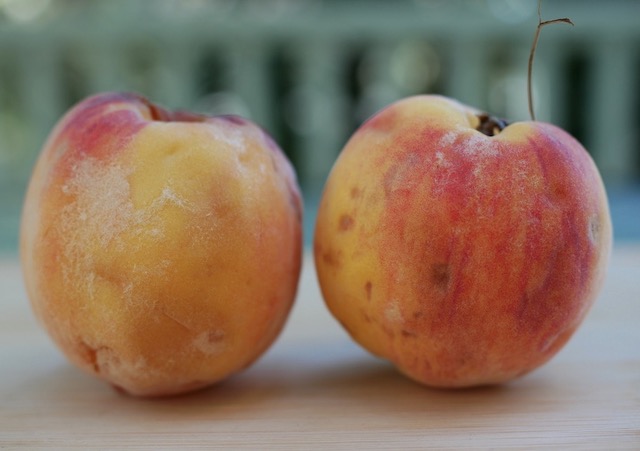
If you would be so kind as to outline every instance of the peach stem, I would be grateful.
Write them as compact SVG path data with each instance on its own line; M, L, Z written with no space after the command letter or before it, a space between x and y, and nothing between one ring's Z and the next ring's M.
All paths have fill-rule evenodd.
M528 94L528 99L529 111L532 121L536 121L534 112L532 90L532 74L534 57L541 29L546 25L557 23L567 23L573 26L575 24L568 18L560 18L546 21L542 21L541 16L541 0L538 3L538 23L529 57L528 66L527 88Z

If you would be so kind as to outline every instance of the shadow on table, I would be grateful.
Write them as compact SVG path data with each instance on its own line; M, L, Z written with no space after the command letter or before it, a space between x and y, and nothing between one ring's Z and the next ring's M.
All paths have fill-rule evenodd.
M472 420L475 415L484 415L488 412L515 413L523 414L541 404L536 401L553 386L552 378L541 374L535 374L506 385L454 390L428 388L410 380L401 374L390 364L349 345L336 342L314 346L314 353L310 355L308 346L290 347L267 355L248 370L211 387L184 395L163 398L141 399L119 393L104 383L57 359L41 372L23 380L17 390L25 396L46 402L50 409L71 412L74 417L101 415L117 419L121 414L163 422L173 420L188 421L266 420L286 420L295 411L305 411L305 422L313 419L334 422L337 428L343 416L399 415L424 420L428 417L431 425L453 421Z

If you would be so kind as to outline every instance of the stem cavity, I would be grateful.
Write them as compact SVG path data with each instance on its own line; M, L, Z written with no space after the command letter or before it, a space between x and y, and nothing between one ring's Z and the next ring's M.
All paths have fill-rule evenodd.
M477 118L479 119L479 123L476 129L489 137L498 135L501 131L509 125L509 122L503 119L495 117L485 113L477 114Z

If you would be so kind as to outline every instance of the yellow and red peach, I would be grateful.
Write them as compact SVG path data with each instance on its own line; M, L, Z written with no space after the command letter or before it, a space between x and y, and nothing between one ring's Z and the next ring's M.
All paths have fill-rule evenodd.
M35 313L66 356L79 367L132 394L147 396L176 394L207 386L248 366L269 347L284 325L296 292L301 263L301 198L293 168L273 140L261 129L245 119L228 116L211 117L165 110L134 94L106 93L88 98L69 111L56 126L42 150L28 187L21 226L21 255L26 288Z
M524 374L548 361L568 340L590 309L603 280L611 245L611 226L605 190L596 167L584 148L566 132L550 124L535 122L515 123L507 126L455 101L440 96L418 96L399 101L382 110L356 131L339 156L327 181L318 212L314 242L317 273L326 304L350 335L366 349L393 362L405 375L431 386L454 387L500 383Z

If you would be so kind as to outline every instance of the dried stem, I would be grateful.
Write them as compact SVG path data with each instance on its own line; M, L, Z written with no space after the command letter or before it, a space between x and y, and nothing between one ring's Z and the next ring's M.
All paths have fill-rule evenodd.
M546 21L542 21L541 14L541 0L538 0L538 24L536 29L532 46L529 57L528 66L527 82L528 100L529 111L532 121L536 121L535 117L533 104L532 85L532 74L534 57L538 42L541 29L547 25L557 23L566 23L571 25L575 24L568 18L560 18Z

